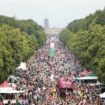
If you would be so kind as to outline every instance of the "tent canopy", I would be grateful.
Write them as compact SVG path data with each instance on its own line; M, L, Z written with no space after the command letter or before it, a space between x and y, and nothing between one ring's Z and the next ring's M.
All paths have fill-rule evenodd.
M0 88L3 88L10 87L8 82L6 81L4 81L4 82L0 84Z
M90 72L90 73L85 76L96 76L95 72Z
M4 82L0 84L0 92L3 91L11 91L12 90L12 86L11 88L9 84L7 81L4 81Z
M27 70L26 63L22 62L21 63L19 67L17 67L17 69L21 69L25 71Z
M87 75L91 73L91 71L87 70L85 70L79 74L83 75L81 76L83 76Z
M81 77L75 78L78 80L97 80L99 78L96 76L83 76L85 77Z
M99 95L101 99L102 98L105 98L105 92Z

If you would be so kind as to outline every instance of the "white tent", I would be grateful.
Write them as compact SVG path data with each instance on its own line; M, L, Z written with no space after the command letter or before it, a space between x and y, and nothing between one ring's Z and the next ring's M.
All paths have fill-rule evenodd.
M99 95L101 99L102 98L105 98L105 92Z
M9 100L11 103L11 104L15 104L16 103L16 99L11 99L13 100L8 99L10 100L6 99L7 100L3 100L3 104L5 105L6 103L7 105Z
M24 91L18 90L20 91L16 90L13 90L12 88L8 90L9 89L4 89L3 87L2 91L0 88L0 94L14 94L25 93L25 91ZM12 104L16 103L16 99L3 99L3 103L6 104L8 104L8 101L11 101L11 105Z
M9 94L14 93L24 93L26 91L23 91L19 90L19 91L15 89L12 88L14 87L0 87L0 93L7 93L7 94L11 93Z
M84 76L86 77L81 77L75 78L78 80L97 80L99 78L96 76Z
M4 93L8 94L15 93L24 93L26 91L23 91L19 90L21 91L14 90L10 90L2 89L1 91L0 89L0 93Z
M13 88L11 87L0 87L0 93L3 91L12 91Z
M97 86L104 85L98 81L96 82L98 83L91 83L90 86Z
M21 62L20 66L16 68L17 70L22 69L24 71L28 70L27 69L26 64L27 63Z

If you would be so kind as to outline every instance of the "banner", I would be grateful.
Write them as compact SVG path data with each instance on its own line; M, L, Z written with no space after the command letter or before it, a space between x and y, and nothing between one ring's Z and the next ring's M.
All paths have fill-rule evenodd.
M54 57L55 51L55 49L54 48L50 48L50 57Z
M55 44L54 43L50 43L50 48L54 48L55 46Z

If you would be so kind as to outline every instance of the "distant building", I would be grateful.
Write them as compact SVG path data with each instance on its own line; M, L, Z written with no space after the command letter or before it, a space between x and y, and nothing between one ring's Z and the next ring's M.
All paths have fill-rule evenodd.
M47 35L59 35L59 33L64 29L62 28L50 28L46 30L45 31Z
M44 21L44 28L45 30L49 29L49 19L45 18Z

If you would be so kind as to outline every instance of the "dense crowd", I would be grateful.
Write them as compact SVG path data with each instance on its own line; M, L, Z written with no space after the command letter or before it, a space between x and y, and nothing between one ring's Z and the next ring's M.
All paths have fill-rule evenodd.
M81 67L78 60L76 58L72 53L73 52L68 51L68 49L64 47L62 43L57 39L54 40L55 46L55 53L54 57L50 57L49 53L50 39L42 46L42 47L35 52L34 59L32 63L28 62L27 63L28 70L23 72L21 72L20 80L17 83L17 89L27 90L26 93L20 95L17 100L17 105L99 105L99 99L94 87L91 87L90 83L82 83L78 81L75 81L75 78L79 76L79 72L81 71ZM57 82L60 77L70 78L72 80L73 84L72 89L63 89L65 90L59 89L58 82ZM94 102L92 95L94 92Z

